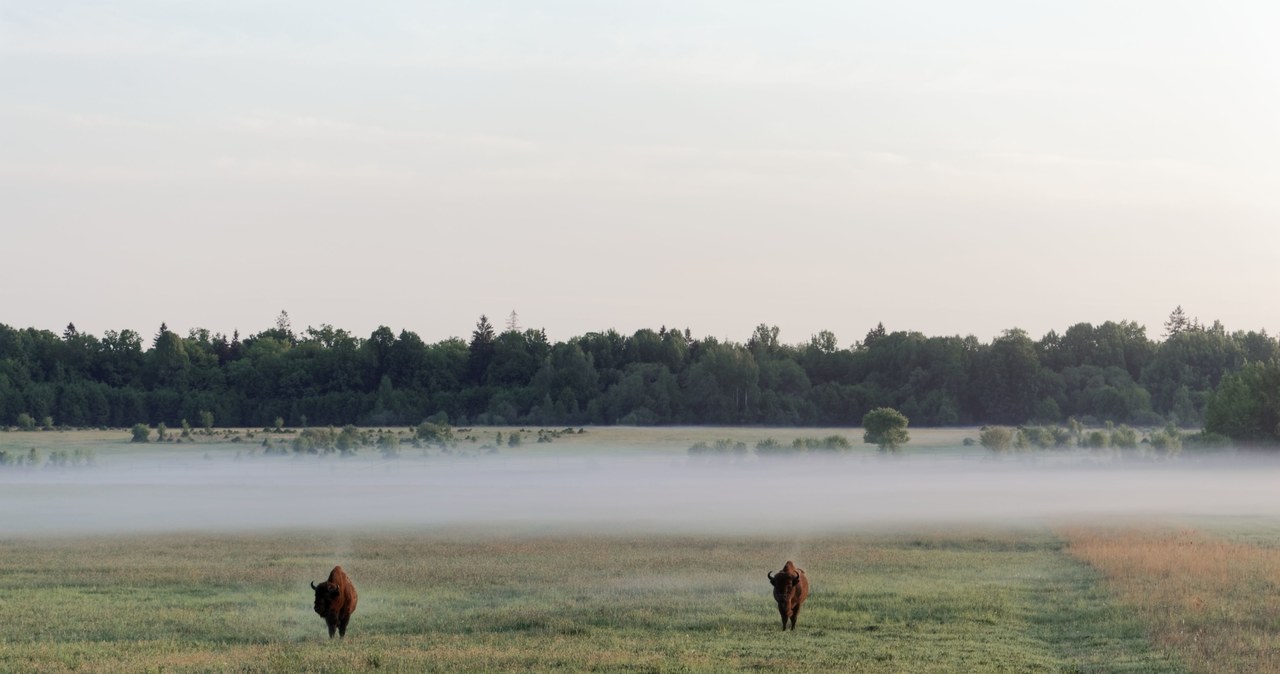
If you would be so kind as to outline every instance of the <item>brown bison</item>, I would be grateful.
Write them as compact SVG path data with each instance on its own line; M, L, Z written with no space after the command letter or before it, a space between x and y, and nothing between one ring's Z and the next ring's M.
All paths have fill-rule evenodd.
M314 611L324 618L327 624L330 638L334 638L335 628L340 637L344 637L351 615L356 609L358 596L354 585L341 566L335 566L326 581L318 585L312 582L311 586L315 593Z
M789 619L791 629L794 630L797 617L801 607L809 593L809 583L804 571L796 567L789 559L777 574L771 572L767 575L773 587L773 594L781 616L782 628L785 632Z

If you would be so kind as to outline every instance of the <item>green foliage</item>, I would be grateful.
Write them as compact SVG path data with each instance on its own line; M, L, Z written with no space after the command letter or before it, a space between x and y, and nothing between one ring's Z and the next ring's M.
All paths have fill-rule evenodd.
M136 443L144 443L149 442L150 429L144 424L138 423L133 426L131 430L131 442Z
M846 437L838 435L832 435L821 438L806 437L804 438L795 438L790 447L791 452L802 452L808 450L831 451L838 451L851 449L852 445Z
M810 449L829 450L847 450L851 448L851 444L846 437L838 435L830 435L820 439L806 438L805 443L806 448Z
M35 419L29 414L24 412L17 415L17 426L19 430L26 431L32 431L36 430L36 426Z
M1224 376L1217 390L1210 399L1205 414L1205 431L1227 437L1234 441L1246 444L1266 443L1273 445L1280 441L1280 361L1273 360L1265 363L1249 363L1238 371Z
M431 444L445 445L453 441L454 437L453 429L446 424L424 421L415 428L415 438L420 441Z
M507 441L508 447L519 447L522 443L522 436L520 433L512 431L509 435Z
M1137 447L1138 443L1138 436L1135 430L1124 425L1122 425L1112 430L1110 434L1110 442L1111 446L1122 449L1132 449Z
M1169 424L1164 428L1151 433L1149 440L1151 446L1160 456L1174 456L1180 453L1183 444L1181 431L1174 424Z
M1232 447L1233 443L1232 439L1227 436L1207 430L1197 433L1183 436L1183 447L1189 450L1217 450L1226 449Z
M376 445L383 458L390 459L399 458L399 439L393 434L388 432L378 433Z
M1111 433L1105 430L1097 429L1085 432L1082 446L1091 449L1105 449L1110 447L1111 443Z
M727 438L717 440L710 444L704 441L700 441L689 447L688 452L691 455L744 455L747 451L746 443Z
M794 450L790 447L785 447L779 443L776 439L769 437L757 442L755 448L756 453L762 455L767 455L788 454Z
M609 329L551 343L542 330L512 328L500 333L482 316L469 342L453 338L429 345L412 332L380 326L365 339L325 324L299 333L278 324L244 339L193 328L185 337L163 327L147 345L136 331L109 331L100 338L76 330L59 333L0 325L0 427L130 427L137 419L176 427L184 418L210 432L213 424L283 430L286 423L340 427L353 423L382 426L414 423L429 409L436 424L584 425L741 424L779 426L846 426L878 408L897 409L916 426L987 424L1052 426L1074 417L1094 424L1105 418L1133 426L1198 423L1243 443L1272 443L1280 417L1266 376L1244 370L1247 362L1263 374L1280 352L1280 344L1264 332L1228 332L1217 323L1182 322L1158 344L1133 322L1080 323L1036 341L1020 330L1008 330L987 344L972 337L933 337L876 326L864 340L842 350L835 335L825 331L794 347L774 326L761 322L743 343L694 336L690 330L640 329L628 336ZM1029 435L1022 440L1028 447L1040 445Z
M1014 446L1019 449L1025 449L1033 447L1040 449L1046 449L1054 445L1054 436L1051 430L1040 427L1031 426L1031 427L1018 428L1014 442Z
M326 454L337 450L336 442L339 434L331 427L326 428L308 428L303 430L292 439L290 446L295 454Z
M360 447L369 443L367 438L355 425L346 425L337 435L334 441L334 447L344 456L355 455Z
M881 451L895 451L910 440L907 430L908 418L896 409L881 407L868 412L862 419L862 425L864 429L863 439L865 443L878 445Z
M1008 452L1012 445L1014 437L1014 432L1012 428L1001 426L991 426L980 429L979 442L983 447L992 452L1000 454Z

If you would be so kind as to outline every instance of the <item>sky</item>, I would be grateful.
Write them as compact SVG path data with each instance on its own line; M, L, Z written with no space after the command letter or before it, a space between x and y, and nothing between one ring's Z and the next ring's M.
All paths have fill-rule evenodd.
M326 323L365 337L381 324L431 341L468 336L482 313L501 329L514 310L521 328L543 328L554 342L593 331L687 328L695 335L744 342L759 323L778 327L783 343L801 343L827 329L847 348L875 327L990 339L1015 326L1036 337L1080 322L1137 321L1157 340L1173 307L1230 329L1280 331L1272 299L1280 294L1280 42L1274 39L1280 7L1267 2L1079 1L1067 3L692 0L379 2L219 0L0 0L0 324L60 331L71 321L83 332L205 329L246 335L270 328L283 309L297 330Z

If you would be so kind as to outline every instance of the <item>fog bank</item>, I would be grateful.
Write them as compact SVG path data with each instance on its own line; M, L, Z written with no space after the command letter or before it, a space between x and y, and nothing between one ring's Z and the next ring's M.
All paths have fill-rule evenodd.
M717 533L800 534L854 528L926 524L980 524L1071 517L1106 521L1133 516L1278 516L1280 508L1274 485L1280 484L1280 460L1186 460L1171 462L1110 462L1081 458L1034 461L963 458L891 458L848 456L723 460L667 454L584 454L580 453L414 458L257 457L245 460L114 457L90 468L0 472L0 536L107 534L182 531L245 532L301 528L504 528L530 532Z

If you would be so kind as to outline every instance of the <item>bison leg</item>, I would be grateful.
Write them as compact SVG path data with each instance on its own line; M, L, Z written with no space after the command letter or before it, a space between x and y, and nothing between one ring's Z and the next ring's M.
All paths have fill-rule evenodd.
M334 637L337 625L334 617L330 616L325 616L326 622L330 640Z
M787 613L785 608L779 605L779 611L781 618L782 629L784 632L787 628L787 622L788 618Z
M350 618L350 614L344 614L339 617L338 629L340 638L345 638L345 634Z
M796 622L800 608L799 605L792 609L790 618L790 622L791 630L794 631Z

